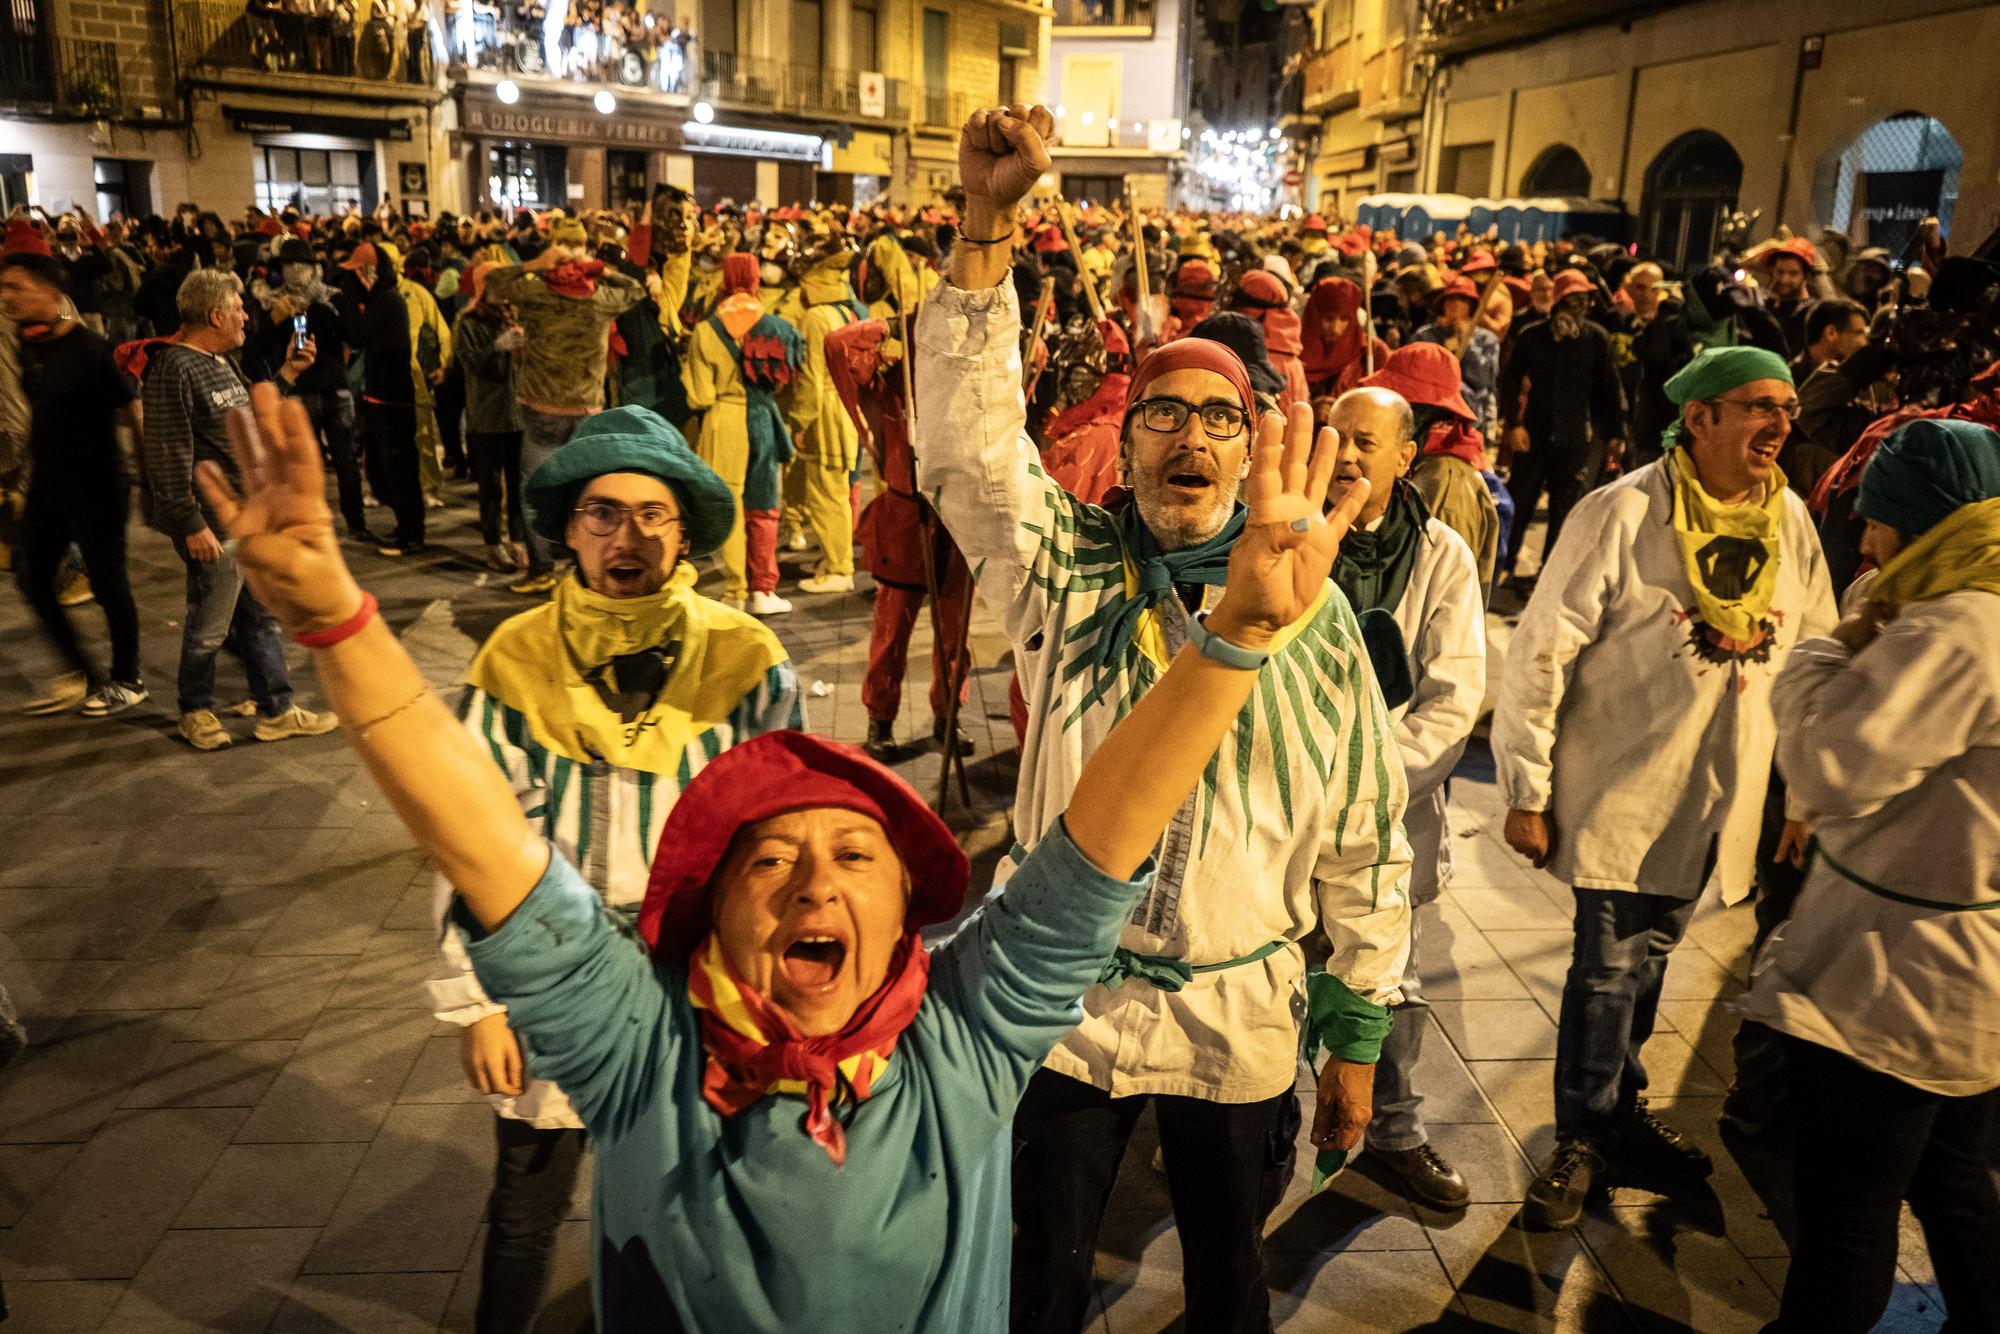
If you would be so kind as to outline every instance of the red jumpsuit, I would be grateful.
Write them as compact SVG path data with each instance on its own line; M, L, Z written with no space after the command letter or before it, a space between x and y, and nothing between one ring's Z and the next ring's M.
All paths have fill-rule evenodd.
M900 365L881 355L889 324L880 318L853 322L826 335L828 369L839 397L864 437L885 489L862 511L855 533L876 588L868 665L861 694L870 722L894 722L899 712L910 636L928 593L923 551L928 543L940 597L934 611L934 649L930 706L936 719L945 717L951 660L958 657L961 704L966 697L969 681L961 631L971 587L970 569L934 512L918 499L913 452L909 440Z

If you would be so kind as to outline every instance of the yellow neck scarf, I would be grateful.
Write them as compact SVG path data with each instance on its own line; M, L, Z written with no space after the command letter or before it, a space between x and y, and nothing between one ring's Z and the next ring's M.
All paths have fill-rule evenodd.
M2000 595L2000 496L1961 506L1902 550L1884 566L1869 592L1869 600L1896 606L1930 600L1957 591L1976 589Z
M1701 621L1730 641L1755 642L1775 594L1780 563L1781 520L1786 479L1775 465L1762 500L1725 506L1704 491L1686 447L1667 451L1673 490L1672 523L1681 545L1685 569L1693 588Z
M590 592L574 575L561 581L551 601L505 622L481 650L468 672L470 683L522 714L539 745L581 763L600 758L619 768L652 773L675 773L689 742L722 721L786 654L776 637L759 623L694 593L695 568L681 562L658 594L622 600ZM614 656L660 648L666 657L666 681L648 706L628 719L611 706L593 680L608 682L607 666Z

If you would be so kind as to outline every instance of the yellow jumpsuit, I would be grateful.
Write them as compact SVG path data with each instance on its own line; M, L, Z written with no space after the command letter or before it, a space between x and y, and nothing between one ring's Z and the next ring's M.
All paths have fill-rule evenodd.
M825 351L826 334L853 321L856 312L844 302L852 296L844 275L834 272L837 286L813 280L824 277L822 271L806 275L807 308L800 326L807 352L786 413L797 451L793 470L802 476L801 504L822 552L819 575L850 576L854 573L853 541L852 476L858 462L859 436L828 372ZM791 499L792 488L788 474L786 499Z
M745 391L738 364L706 319L695 326L682 367L682 379L690 409L704 412L695 446L697 455L729 485L735 505L735 522L721 550L725 571L724 600L740 602L749 596L743 502L749 454ZM728 326L732 303L745 298L729 297L717 309ZM750 324L762 316L762 307L755 297L748 298L757 311Z

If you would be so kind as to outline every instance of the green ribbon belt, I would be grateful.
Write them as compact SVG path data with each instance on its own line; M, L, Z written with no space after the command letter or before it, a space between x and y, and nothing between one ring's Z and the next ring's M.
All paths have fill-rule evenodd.
M1220 971L1260 961L1284 947L1289 942L1278 938L1244 955L1217 963L1192 965L1181 959L1139 954L1121 947L1115 951L1100 973L1098 982L1110 989L1119 989L1127 980L1136 979L1164 992L1178 992L1190 983L1195 975Z
M1939 912L1975 912L2000 910L2000 900L1969 904L1959 904L1921 898L1896 892L1875 884L1851 871L1829 855L1816 837L1808 843L1808 858L1817 857L1843 878L1869 892L1886 899L1907 905Z

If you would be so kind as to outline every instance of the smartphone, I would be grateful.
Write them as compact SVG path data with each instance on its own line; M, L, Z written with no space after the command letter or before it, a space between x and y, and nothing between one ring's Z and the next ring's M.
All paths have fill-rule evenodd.
M292 317L293 337L293 346L297 349L303 349L308 335L307 328L307 316L302 313Z

